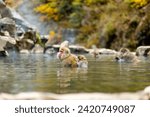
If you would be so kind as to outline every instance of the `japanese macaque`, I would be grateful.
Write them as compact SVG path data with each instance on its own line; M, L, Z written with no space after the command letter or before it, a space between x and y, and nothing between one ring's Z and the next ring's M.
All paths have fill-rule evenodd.
M69 44L68 41L64 41L60 46L59 52L57 54L57 58L62 62L63 66L68 67L78 67L87 68L88 64L86 57L83 55L81 55L77 56L71 53L69 48Z
M125 48L121 48L119 52L116 56L115 59L119 62L130 62L128 63L132 62L136 63L134 62L139 62L138 58L137 60L137 56L135 56L132 52L131 53L129 49Z
M59 52L57 54L57 58L62 62L63 66L68 67L77 67L78 65L78 59L76 55L72 54L71 53L69 48L65 47L61 47L59 50Z
M0 56L4 56L3 57L10 55L8 53L4 48L6 46L7 42L8 42L14 45L16 44L16 40L14 38L10 37L9 32L5 31L1 32L0 33L1 33L0 38Z
M88 63L87 58L83 55L78 55L78 67L83 68L87 68L88 67Z

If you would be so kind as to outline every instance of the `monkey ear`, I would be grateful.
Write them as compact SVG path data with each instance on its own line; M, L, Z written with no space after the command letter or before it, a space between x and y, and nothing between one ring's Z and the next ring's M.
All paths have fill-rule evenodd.
M68 48L66 52L68 54L70 54L70 49Z

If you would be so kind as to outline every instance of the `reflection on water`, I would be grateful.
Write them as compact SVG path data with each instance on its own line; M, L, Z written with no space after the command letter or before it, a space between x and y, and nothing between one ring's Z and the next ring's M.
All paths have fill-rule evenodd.
M20 55L14 52L12 52L9 57L5 58L0 58L0 92L10 93L14 93L34 91L44 92L63 93L67 93L90 92L120 92L131 91L129 92L140 90L149 85L150 85L150 60L144 60L137 64L126 64L117 63L112 60L112 56L102 56L96 60L92 58L88 55L86 55L88 59L89 63L88 69L76 68L62 68L60 62L56 58L56 56L42 55L44 54L34 55Z

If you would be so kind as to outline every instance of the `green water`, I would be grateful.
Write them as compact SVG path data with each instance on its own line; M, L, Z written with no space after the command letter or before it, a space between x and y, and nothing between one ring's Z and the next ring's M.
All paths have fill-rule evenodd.
M0 92L11 93L28 92L35 91L42 92L65 93L91 92L124 92L128 91L131 92L141 90L145 88L146 86L150 85L150 60L143 59L140 63L136 64L122 63L118 63L113 60L111 56L102 56L96 60L90 56L86 55L88 59L89 63L88 69L81 69L62 68L59 60L57 60L55 55L53 56L40 54L38 55L20 55L16 53L12 52L9 57L5 58L0 58Z

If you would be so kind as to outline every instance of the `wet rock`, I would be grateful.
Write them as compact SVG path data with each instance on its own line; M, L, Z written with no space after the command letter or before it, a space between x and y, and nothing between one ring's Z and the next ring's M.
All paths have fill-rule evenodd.
M77 45L69 45L69 47L72 53L78 53L76 54L81 53L89 53L87 49L85 47Z
M89 53L89 50L82 46L76 45L69 45L69 49L70 49L72 53ZM55 44L50 47L55 49L54 50L58 52L61 45Z
M44 54L53 55L57 53L58 52L53 49L55 48L49 47L48 48L44 48Z
M4 51L0 51L0 57L5 57L9 55L7 51L3 50Z
M35 44L35 45L31 51L32 52L30 53L39 54L44 52L44 48L39 45L40 44Z
M48 41L49 35L40 35L40 37L43 44L44 42L44 44Z
M29 39L22 39L21 41L17 41L17 42L16 46L18 51L20 52L22 50L31 50L33 48L34 44L33 43L29 43L31 42L27 40Z
M9 7L6 7L6 5L3 0L0 0L0 14L1 18L7 17L12 18L12 14L11 11Z
M1 0L0 3L0 12L2 19L0 19L0 29L7 30L10 34L10 36L15 37L17 38L19 42L17 42L16 46L19 51L22 49L31 49L31 44L24 40L28 39L32 40L35 44L37 42L36 31L35 27L30 24L25 20L22 17L22 16L13 9L12 9L5 5L5 3Z
M32 48L34 44L32 42L32 44L27 41L30 40L34 42L34 43L37 42L36 33L36 32L33 26L32 26L19 15L21 14L19 14L13 9L12 9L5 5L5 3L1 0L0 2L0 6L3 6L1 7L0 8L0 12L2 19L0 19L0 32L4 31L8 31L11 37L16 38L17 40L16 46L17 50L26 49L32 49ZM11 47L8 43L6 46L6 48L10 48ZM5 15L6 14L8 15Z
M15 21L14 21L10 18L6 17L1 19L0 20L0 33L3 33L4 31L8 31L9 35L14 38L15 38L16 26Z
M112 55L118 53L114 50L109 49L103 48L99 50L100 55L101 54L105 54Z
M2 57L8 56L8 53L4 48L6 45L8 41L10 44L16 44L16 40L14 38L10 37L9 32L5 31L2 31L0 34L0 56L4 56Z
M99 58L101 54L102 55L115 55L117 52L116 51L111 49L101 48L92 47L92 49L88 49L89 53L95 58Z
M149 99L150 101L150 86L146 87L144 90L144 94L143 98L145 99Z
M150 46L139 46L136 50L136 55L139 56L148 56L149 53L150 55L149 50L150 52Z

